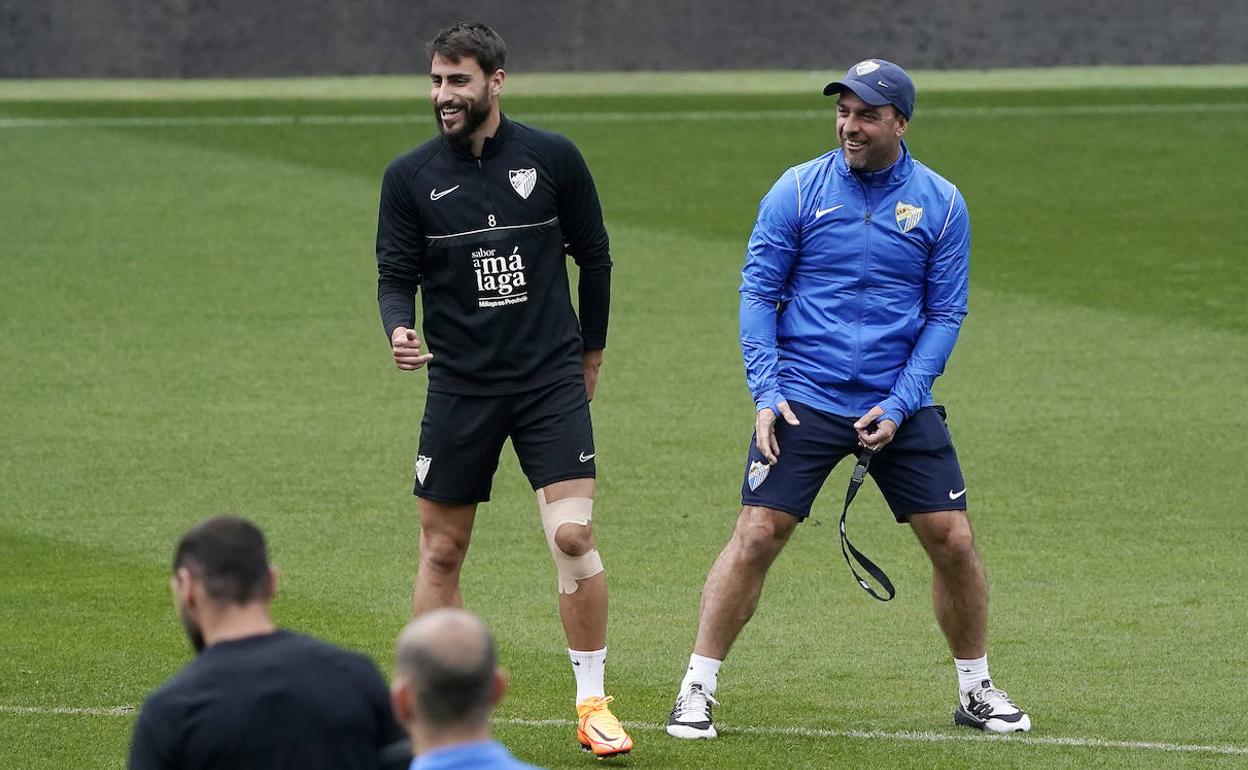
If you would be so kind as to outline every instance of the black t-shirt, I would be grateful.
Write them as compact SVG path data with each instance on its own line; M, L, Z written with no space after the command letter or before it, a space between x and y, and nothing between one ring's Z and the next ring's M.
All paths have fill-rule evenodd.
M608 316L611 260L600 204L591 175L575 145L565 137L504 119L495 135L486 141L480 158L439 136L391 162L383 178L377 235L378 301L387 337L399 326L414 327L414 297L419 286L422 290L423 342L434 357L429 364L429 390L472 395L506 394L534 389L582 371L582 350L605 347ZM580 268L579 323L569 296L566 255L571 255Z
M279 630L273 633L212 645L146 699L136 722L129 761L129 770L151 770L168 768L234 770L318 770L378 769L381 750L404 737L391 712L388 689L375 665L368 658L300 634Z

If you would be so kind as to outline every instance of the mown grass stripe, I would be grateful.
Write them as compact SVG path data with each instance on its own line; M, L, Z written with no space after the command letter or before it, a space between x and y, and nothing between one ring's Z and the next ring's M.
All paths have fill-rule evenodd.
M427 84L425 73L405 75L247 79L29 79L0 81L0 101L108 101L214 99L356 99L401 98L424 94ZM672 72L510 73L505 93L520 96L559 96L648 95L817 93L830 79L843 73L843 68L823 70L739 70ZM1065 90L1099 88L1165 88L1170 89L1248 87L1248 65L1193 65L1185 66L1099 66L978 70L911 70L920 93L996 90Z
M85 117L50 118L0 118L0 128L11 129L76 128L161 128L227 126L334 126L357 125L428 124L433 120L424 114L347 114L276 115ZM1047 106L992 106L931 108L919 114L919 118L1008 117L1047 117L1137 115L1185 113L1233 113L1248 112L1248 103L1175 103L1171 104L1122 104ZM677 122L776 120L828 118L831 110L740 110L549 112L521 113L516 116L526 121L612 123L668 121Z

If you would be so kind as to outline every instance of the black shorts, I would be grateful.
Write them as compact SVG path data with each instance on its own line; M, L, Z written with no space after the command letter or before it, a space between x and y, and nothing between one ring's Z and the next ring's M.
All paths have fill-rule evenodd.
M802 519L807 517L815 498L833 467L843 458L859 451L853 418L837 416L792 401L788 402L801 424L795 427L778 418L774 426L781 453L776 464L770 467L751 439L742 492L742 504L783 510ZM902 424L893 440L873 457L868 469L898 522L905 522L910 514L967 508L966 490L957 456L945 420L945 409L939 405L922 408Z
M535 490L561 480L595 477L594 448L589 408L583 376L577 375L531 391L497 396L469 396L438 392L428 392L415 468L415 496L449 504L468 504L488 501L504 441L510 437L525 475Z

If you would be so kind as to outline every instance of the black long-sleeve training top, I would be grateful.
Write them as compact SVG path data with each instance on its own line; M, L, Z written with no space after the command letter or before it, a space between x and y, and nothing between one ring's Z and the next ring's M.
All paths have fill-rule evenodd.
M399 326L414 327L414 295L422 288L423 342L434 357L429 364L429 390L472 395L491 395L528 391L582 371L582 352L605 347L609 306L611 259L599 200L590 172L575 145L563 136L510 121L504 116L494 137L486 140L481 158L439 136L392 161L383 178L377 236L378 302L387 337ZM565 255L571 255L579 267L579 324L571 303Z

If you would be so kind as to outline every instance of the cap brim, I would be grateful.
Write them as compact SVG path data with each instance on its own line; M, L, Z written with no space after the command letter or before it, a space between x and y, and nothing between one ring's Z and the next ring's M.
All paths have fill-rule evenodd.
M850 90L870 106L881 106L892 104L890 99L860 81L834 81L825 86L823 94L829 96L840 93L845 90Z

